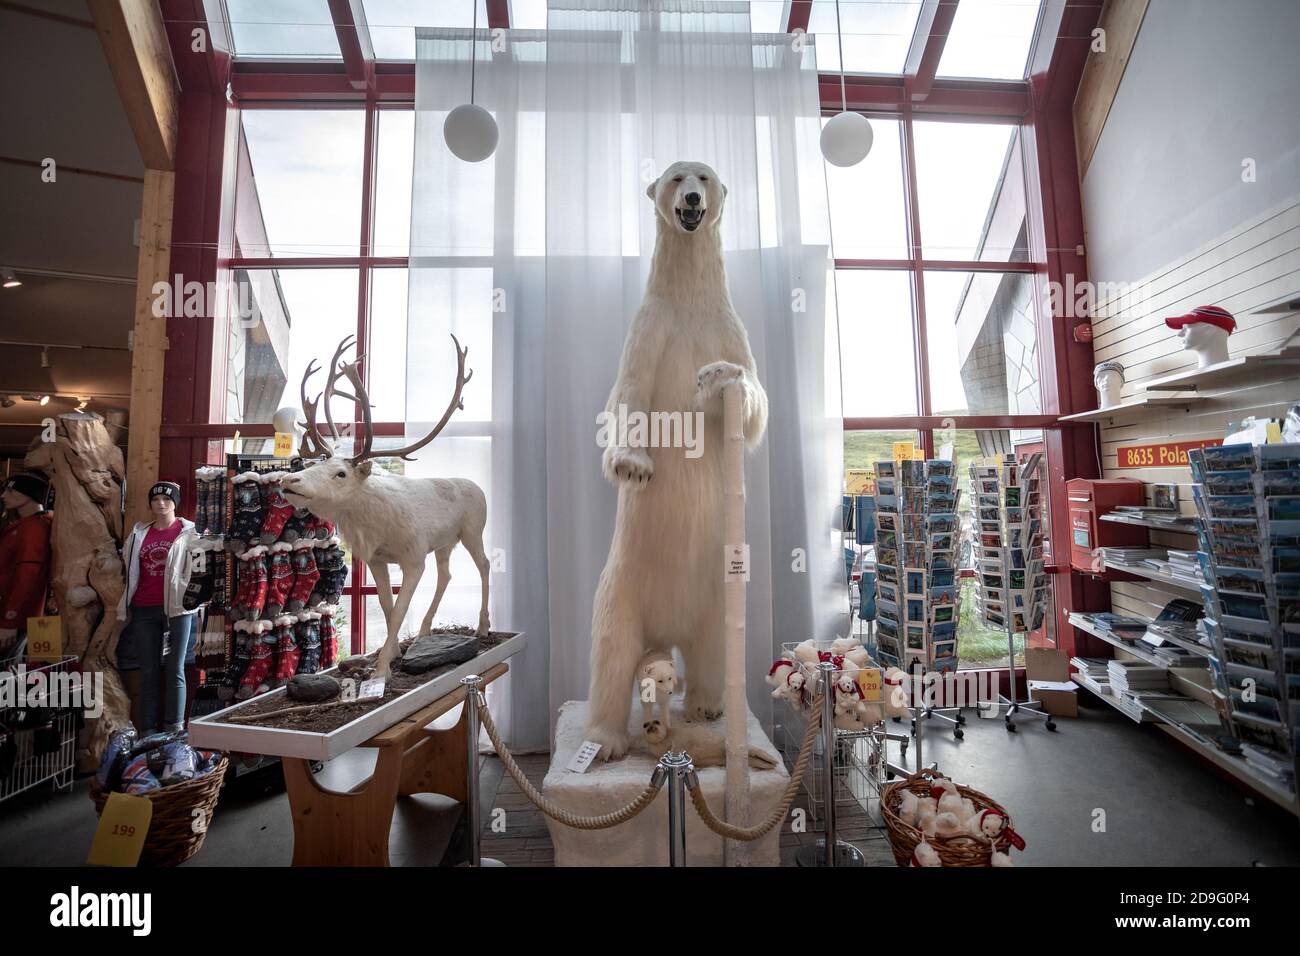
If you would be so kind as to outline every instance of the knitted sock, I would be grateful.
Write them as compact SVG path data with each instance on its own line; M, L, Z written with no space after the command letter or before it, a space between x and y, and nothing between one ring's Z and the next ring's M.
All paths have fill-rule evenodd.
M204 466L195 470L196 510L194 519L196 531L200 533L208 530L209 524L208 511L209 489L208 469Z
M236 477L234 488L234 511L227 538L242 543L245 548L259 543L264 516L261 494L260 476L253 472L246 472Z
M261 540L263 544L272 544L278 539L295 509L283 496L281 482L284 472L273 472L263 475L262 496L264 515L261 531Z
M267 641L266 637L272 625L272 621L263 621L250 622L251 658L247 668L241 678L239 687L235 695L238 700L246 699L261 691L270 674L273 661L275 643L274 638Z
M297 613L305 607L319 578L319 572L316 565L311 544L312 539L306 538L295 543L292 559L295 576L293 588L286 606L287 611Z
M321 650L320 669L326 669L333 666L337 659L337 634L334 621L335 608L329 605L323 604L317 608L320 614L320 629Z
M264 612L269 586L268 572L266 556L268 550L264 545L248 549L240 558L241 564L241 575L247 582L242 604L245 620L258 620Z
M200 539L187 555L187 559L190 563L190 578L182 598L182 605L185 610L191 611L210 601L213 591L213 554L210 543L205 539Z
M287 542L278 542L270 547L268 558L268 573L269 579L265 610L266 616L274 618L282 614L286 603L293 588L295 578L291 558L292 546Z
M307 535L307 523L311 514L304 508L294 509L281 532L280 540L292 543Z
M334 522L319 517L308 512L305 522L305 534L322 540L326 540L336 535L336 527Z
M320 575L308 603L314 606L320 603L337 604L346 581L348 570L344 555L337 538L331 538L326 546L314 549L314 555Z
M235 696L236 690L248 668L251 660L253 638L249 631L252 622L238 621L233 625L234 631L235 647L231 665L218 691L218 696L225 701L229 701Z
M227 528L229 520L227 498L229 480L224 468L217 467L214 472L214 477L212 483L212 505L215 512L214 528L223 531Z
M273 687L278 687L285 683L297 672L300 655L300 650L296 640L295 629L296 621L294 615L283 615L276 618L274 622L275 649L273 663L272 676L268 683Z
M305 674L315 674L321 669L322 643L320 624L321 614L313 611L307 611L298 615L298 621L295 628L295 635L301 652L296 673Z

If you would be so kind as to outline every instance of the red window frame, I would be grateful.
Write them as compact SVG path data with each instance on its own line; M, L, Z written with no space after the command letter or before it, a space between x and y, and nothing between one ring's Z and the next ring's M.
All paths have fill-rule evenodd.
M910 256L900 259L835 259L835 268L906 270L912 277L918 416L844 419L844 429L919 430L926 453L933 454L935 428L1043 428L1049 482L1097 475L1090 429L1058 425L1058 417L1091 408L1091 351L1049 315L1038 315L1038 336L1044 415L934 417L931 410L924 277L927 271L1023 272L1035 276L1037 302L1045 301L1046 283L1071 274L1076 282L1087 279L1071 106L1103 0L1045 0L1028 80L973 82L935 77L959 0L925 0L903 76L820 75L819 84L824 115L841 109L841 82L848 108L901 121ZM408 258L371 255L377 122L381 108L414 108L414 64L374 61L361 0L328 0L342 60L288 61L234 59L220 0L160 0L182 90L173 240L173 271L205 282L232 268L357 268L357 354L366 353L371 269L407 267ZM233 117L238 109L307 109L312 108L365 110L361 229L357 256L320 258L242 258L224 254L230 197L222 193ZM1025 262L928 260L923 257L915 171L914 122L919 117L1018 124L1022 137L1031 255ZM212 423L212 321L169 323L169 343L160 454L163 472L191 482L194 462L214 459L237 428L246 436L270 435L270 426ZM1069 610L1108 606L1104 586L1059 572L1055 577L1058 645L1074 653L1076 635L1064 623ZM365 598L378 590L364 583L364 568L354 561L349 593L353 652L364 650ZM791 0L787 32L807 31L812 0ZM488 29L509 27L508 0L487 0ZM1051 503L1053 538L1066 534L1066 517ZM402 434L403 422L377 422L377 434ZM194 30L207 30L207 48L194 51ZM1069 553L1066 542L1053 540L1055 554Z

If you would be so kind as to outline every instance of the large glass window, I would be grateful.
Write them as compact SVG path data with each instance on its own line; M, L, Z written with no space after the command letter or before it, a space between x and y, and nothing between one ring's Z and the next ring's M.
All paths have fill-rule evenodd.
M931 403L935 415L1037 415L1042 410L1031 273L928 272L924 275Z
M839 29L842 34L844 71L856 73L901 74L904 67L922 5L921 0L839 0ZM836 5L833 0L814 0L807 31L815 36L817 67L821 72L836 72L840 70L839 45L837 41Z
M832 238L837 258L872 259L903 259L909 257L906 204L900 122L893 119L872 117L870 121L874 136L871 151L861 163L849 168L826 165L827 189L835 201L830 204Z
M926 259L1010 261L1026 259L1022 225L1026 209L1016 126L990 123L919 121L914 123L918 199L923 253Z
M365 118L365 110L276 110L244 110L241 115L242 136L239 174L236 186L236 238L240 257L309 257L356 256L359 251Z
M1020 79L1024 77L1042 0L960 0L937 72L939 76L998 79Z
M849 417L875 417L885 415L914 415L918 412L913 335L911 278L908 272L876 270L837 270L833 295L828 297L828 305L836 307L838 313L844 416Z
M236 55L240 57L299 58L342 57L327 0L224 0Z

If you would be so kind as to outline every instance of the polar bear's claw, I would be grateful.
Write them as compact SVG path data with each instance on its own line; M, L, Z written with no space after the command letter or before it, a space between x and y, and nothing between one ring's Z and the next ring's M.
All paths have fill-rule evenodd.
M702 409L715 398L720 395L724 387L735 382L743 380L746 371L743 367L727 361L717 361L701 367L697 375L697 384L695 396L696 409Z
M611 446L607 448L603 457L604 472L608 480L616 484L625 483L644 487L654 475L654 462L643 449Z
M585 740L602 745L598 755L601 760L608 761L622 759L627 755L630 743L628 732L610 732L590 726L585 736Z

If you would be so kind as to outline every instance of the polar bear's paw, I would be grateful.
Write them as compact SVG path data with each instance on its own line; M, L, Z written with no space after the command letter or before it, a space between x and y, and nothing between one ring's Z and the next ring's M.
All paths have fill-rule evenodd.
M629 735L626 730L618 731L608 731L595 727L588 727L584 740L601 745L598 756L602 760L608 761L623 759L629 751L630 742Z
M721 700L709 700L702 697L693 697L688 690L684 704L686 719L693 722L705 722L717 720L723 715L723 706Z
M610 446L606 447L602 457L603 471L607 480L615 484L625 483L636 486L643 486L649 482L654 472L654 462L644 449Z
M728 385L745 379L746 371L743 367L727 361L717 361L701 367L697 375L697 386L695 394L695 407L703 411L715 398L721 395L722 389Z

